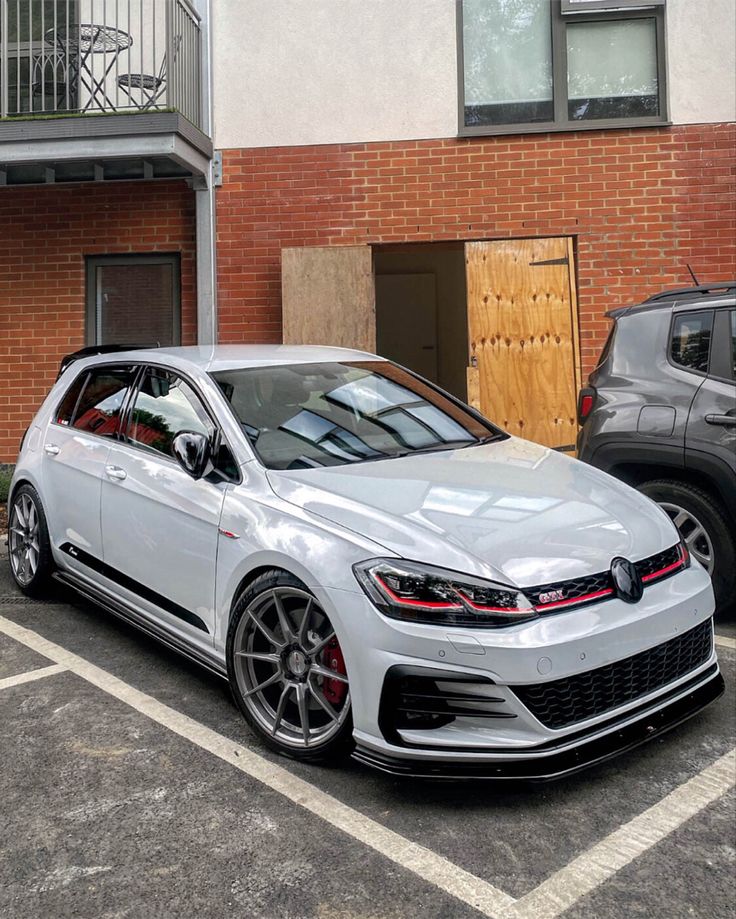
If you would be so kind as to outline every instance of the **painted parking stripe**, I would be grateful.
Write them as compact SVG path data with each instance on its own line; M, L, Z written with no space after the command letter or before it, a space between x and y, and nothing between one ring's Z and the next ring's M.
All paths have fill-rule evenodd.
M736 649L736 638L734 638L718 635L716 634L714 639L716 646L732 650Z
M58 663L43 668L39 668L6 678L0 679L0 690L1 690L33 681L65 671L67 668Z
M284 769L131 686L93 664L25 628L0 616L0 632L50 659L158 723L228 763L402 867L492 919L556 919L563 912L727 792L736 782L736 750L732 750L653 806L598 843L518 900L441 856L387 828Z
M129 685L98 667L35 633L0 616L0 632L55 661L61 666L135 709L154 721L225 761L404 868L489 917L497 919L503 911L515 902L512 897L441 856L387 828L249 749L236 743Z
M725 754L700 773L674 790L663 799L612 833L545 881L529 894L521 898L504 912L504 919L555 919L583 896L589 893L727 792L736 782L736 748Z

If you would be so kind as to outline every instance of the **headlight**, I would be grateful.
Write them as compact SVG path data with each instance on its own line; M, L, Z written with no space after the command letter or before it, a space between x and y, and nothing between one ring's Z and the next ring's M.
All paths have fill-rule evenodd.
M536 618L537 614L528 599L519 591L508 586L419 563L400 560L374 559L354 566L353 570L364 591L377 608L389 617L424 623L483 628L508 626Z

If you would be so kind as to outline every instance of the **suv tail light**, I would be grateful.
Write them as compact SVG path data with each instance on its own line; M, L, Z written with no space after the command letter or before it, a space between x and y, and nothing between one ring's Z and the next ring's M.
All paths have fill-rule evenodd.
M594 409L596 400L596 391L591 387L586 387L580 390L578 401L578 421L580 425L583 425Z

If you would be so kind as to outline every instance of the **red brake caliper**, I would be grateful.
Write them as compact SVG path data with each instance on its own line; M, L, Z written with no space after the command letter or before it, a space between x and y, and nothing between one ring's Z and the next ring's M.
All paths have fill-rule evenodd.
M344 657L336 637L333 637L322 653L322 664L328 669L346 676L346 669ZM341 705L347 693L348 685L340 680L331 678L325 678L322 687L323 694L327 702L333 705Z

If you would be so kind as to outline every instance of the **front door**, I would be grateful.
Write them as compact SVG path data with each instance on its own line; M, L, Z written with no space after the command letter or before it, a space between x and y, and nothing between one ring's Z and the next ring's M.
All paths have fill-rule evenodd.
M170 371L147 368L134 398L124 442L115 442L107 458L102 487L101 517L105 572L141 609L162 620L167 627L207 647L212 644L214 632L215 583L218 530L227 483L192 479L172 456L172 441L179 431L197 431L212 437L215 428L198 396L187 382Z
M547 238L472 242L466 244L466 269L470 365L468 369L468 401L489 418L513 434L565 452L574 452L577 432L576 403L580 380L577 314L574 279L572 240L567 238Z

